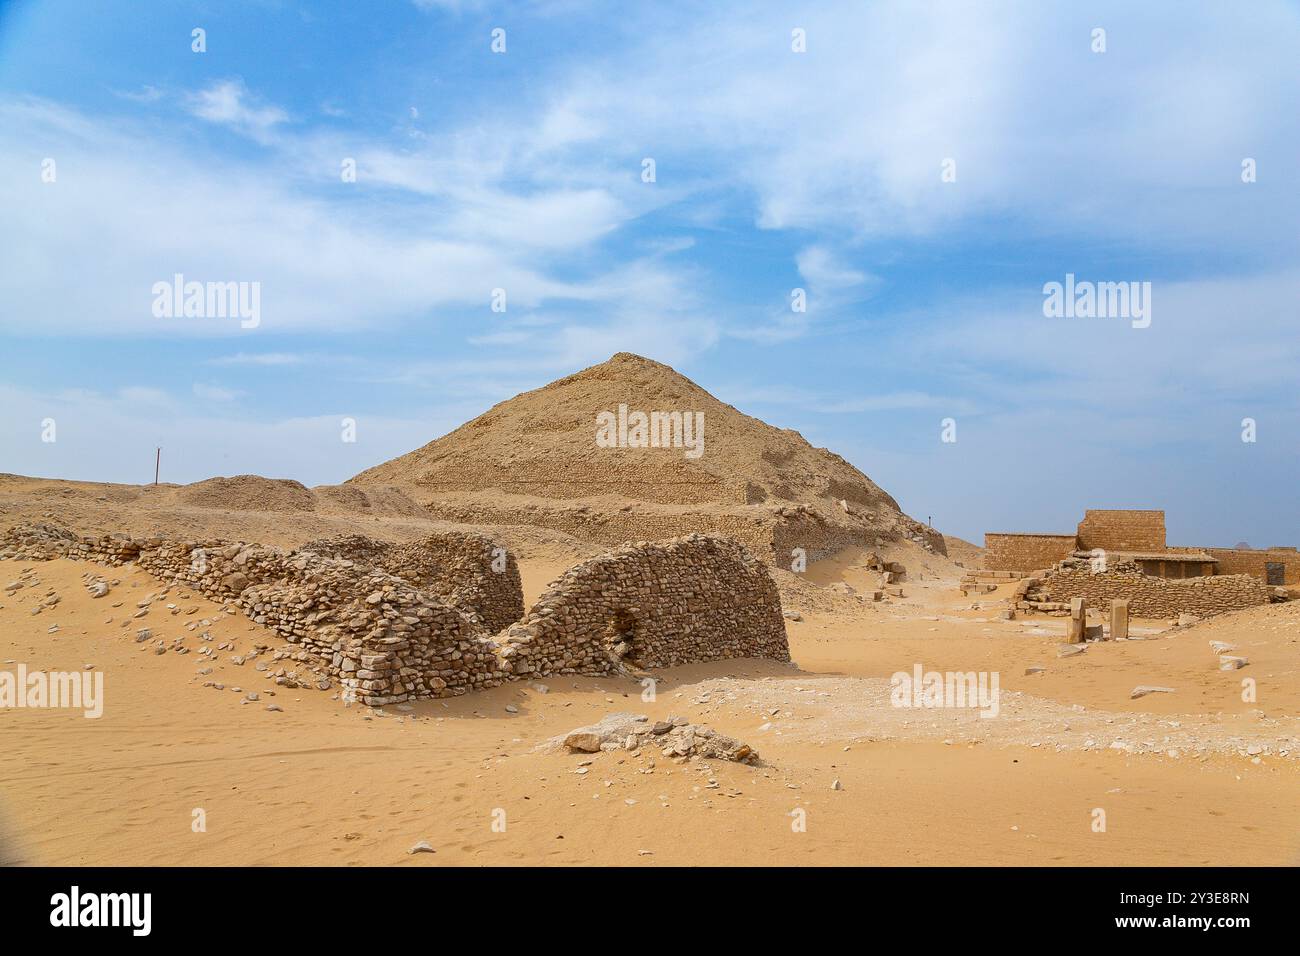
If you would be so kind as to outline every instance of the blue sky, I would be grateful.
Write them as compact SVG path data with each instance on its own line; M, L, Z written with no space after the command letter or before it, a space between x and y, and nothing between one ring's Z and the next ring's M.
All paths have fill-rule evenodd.
M163 445L166 480L248 472L332 483L430 440L501 400L627 349L669 363L736 407L845 455L922 520L977 541L985 530L1071 530L1085 507L1166 507L1171 544L1300 544L1295 497L1299 438L1300 8L1296 3L885 3L612 5L572 2L182 3L9 2L0 4L0 262L0 471L135 483L151 479L154 446ZM156 319L151 286L180 272L190 279L259 282L263 305L256 329L222 318ZM1065 278L1152 283L1152 323L1044 317L1042 286ZM341 418L357 419L357 442L339 442ZM790 311L791 289L807 290L807 313ZM506 289L507 312L490 310L491 289ZM957 442L941 442L942 419L956 419ZM1257 421L1257 442L1240 441L1245 417ZM206 53L191 51L193 28L206 30ZM45 418L57 422L57 442L41 441ZM792 51L792 30L806 31L806 53ZM641 181L645 157L656 161L656 182ZM1255 160L1257 181L1242 182L1243 159ZM356 183L340 177L344 159L356 160ZM506 53L490 49L495 28L505 30Z

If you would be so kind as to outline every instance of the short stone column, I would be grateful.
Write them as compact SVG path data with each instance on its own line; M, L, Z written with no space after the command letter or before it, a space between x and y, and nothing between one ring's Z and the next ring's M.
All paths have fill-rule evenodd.
M1087 609L1086 600L1081 597L1071 598L1071 615L1068 626L1067 639L1068 644L1079 644L1084 642L1087 625Z
M1111 605L1110 640L1127 640L1129 635L1129 599L1113 599Z

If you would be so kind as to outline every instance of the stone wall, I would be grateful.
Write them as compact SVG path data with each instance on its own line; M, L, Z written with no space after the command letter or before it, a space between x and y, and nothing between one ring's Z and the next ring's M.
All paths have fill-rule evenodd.
M923 524L901 515L897 532L882 534L879 529L858 524L852 525L830 521L804 504L777 509L776 519L769 530L766 550L759 552L765 559L785 569L790 569L793 549L803 549L809 562L833 556L846 547L876 547L884 541L908 539L935 553L947 556L947 546L942 534Z
M211 599L239 607L245 615L302 648L347 695L376 706L413 698L449 696L500 683L503 677L490 634L438 596L425 593L399 577L350 559L326 557L311 551L285 552L261 545L221 541L176 541L160 538L132 539L121 534L82 539L54 525L12 528L0 541L0 558L44 559L58 557L117 565L131 561L159 579L181 583Z
M486 630L496 632L521 618L524 612L521 580L514 556L482 535L468 531L434 532L414 542L398 544L380 541L360 535L351 535L313 541L297 549L355 561L386 571L418 588L440 596Z
M523 525L548 528L608 547L617 547L632 541L665 539L700 532L720 534L739 540L755 554L768 560L772 550L771 516L756 508L753 515L686 511L633 510L609 512L583 506L556 507L543 504L497 507L430 502L426 508L434 519L473 525Z
M500 683L502 678L490 636L448 602L382 570L309 552L285 553L257 545L184 542L142 551L136 563L160 578L182 582L215 599L232 601L249 617L316 655L348 695L375 706L415 698L449 696Z
M505 668L517 676L539 673L605 673L625 667L658 668L689 662L744 657L790 660L779 595L766 566L735 541L716 536L696 534L660 543L638 542L597 557L570 569L546 591L525 618L500 635Z
M1143 575L1132 562L1118 562L1111 570L1093 574L1086 560L1071 560L1060 563L1041 578L1030 582L1024 595L1029 604L1066 604L1075 597L1085 598L1090 606L1106 608L1112 599L1129 599L1131 615L1150 618L1174 618L1183 612L1204 617L1242 608L1265 604L1270 601L1270 589L1256 578L1242 574L1183 579L1167 579Z
M1267 563L1277 563L1283 566L1283 584L1287 586L1300 585L1300 553L1290 548L1280 548L1265 550L1216 549L1209 548L1204 550L1216 559L1218 574L1250 574L1262 581L1266 581Z
M1086 510L1084 518L1077 527L1078 549L1083 550L1098 549L1121 552L1158 552L1166 549L1166 531L1163 510Z
M640 543L588 561L566 572L523 619L496 637L482 623L515 602L519 576L484 570L484 561L494 557L489 539L467 534L436 535L409 545L389 545L359 536L320 542L292 552L242 542L135 539L119 534L86 539L54 525L21 525L0 535L0 559L46 560L59 557L117 565L133 562L159 579L181 583L214 600L239 607L248 616L298 646L324 674L323 689L337 683L346 695L373 706L420 698L453 696L513 679L558 673L606 674L627 669L750 656L789 660L779 596L765 565L734 540L698 535L656 544ZM460 601L476 594L485 600L470 613L375 564L386 563L431 586L459 587ZM444 558L436 554L439 541L458 551ZM464 579L453 579L452 569L466 569Z
M1026 572L1047 567L1071 555L1077 546L1075 535L998 533L986 533L983 568L992 571L1009 571Z

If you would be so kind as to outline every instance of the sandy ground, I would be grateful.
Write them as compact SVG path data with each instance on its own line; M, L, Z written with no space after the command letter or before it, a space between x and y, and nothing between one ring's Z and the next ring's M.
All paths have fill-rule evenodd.
M796 667L744 660L661 672L654 701L628 680L553 678L460 698L376 711L341 704L332 692L286 689L231 657L256 642L283 646L273 634L183 589L169 589L133 567L107 569L65 561L0 563L4 584L30 567L29 585L0 599L0 667L104 673L105 714L90 720L73 710L0 709L0 860L40 864L256 865L735 864L1164 864L1292 865L1300 863L1300 656L1300 618L1288 605L1264 608L1181 629L1137 621L1149 640L1095 645L1078 657L1057 658L1062 620L998 621L1004 595L960 596L953 564L913 551L904 598L875 603L825 587L841 582L861 591L871 582L852 554L813 566L787 604L807 607L788 627ZM545 741L616 711L682 716L747 741L762 755L758 767L711 761L675 762L656 751L571 755L548 750ZM919 663L926 669L997 671L1002 691L999 717L982 720L974 710L890 707L888 676ZM528 600L571 562L571 548L532 538L520 562ZM1220 672L1208 640L1231 640L1252 662L1244 671ZM140 625L192 651L159 655L133 638ZM87 572L120 582L96 600L81 583ZM1174 693L1129 699L1137 684L1173 686ZM1245 675L1258 681L1258 702L1240 700ZM49 591L60 603L31 613ZM407 853L422 840L436 852ZM152 594L146 616L130 616Z

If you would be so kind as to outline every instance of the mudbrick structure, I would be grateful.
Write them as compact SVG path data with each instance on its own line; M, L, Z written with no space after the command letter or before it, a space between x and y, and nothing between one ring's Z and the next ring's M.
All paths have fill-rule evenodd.
M1020 533L985 533L985 549L982 562L983 568L992 571L1018 572L1045 568L1071 554L1077 547L1076 535Z
M739 656L789 660L779 597L766 569L735 542L701 535L657 544L643 544L586 562L567 573L522 622L508 627L498 642L486 625L522 605L517 566L480 535L435 535L411 545L390 545L358 536L321 542L288 553L254 544L105 535L98 538L80 537L58 525L18 525L0 536L0 559L46 560L59 557L117 565L133 562L160 579L182 583L217 601L232 603L256 622L275 630L316 666L322 690L338 682L348 697L375 706L413 699L456 695L511 679L552 674L603 674L628 671L628 663L646 667ZM446 588L450 595L425 591L424 587Z
M1070 558L1077 551L1105 551L1110 562L1133 561L1139 570L1151 577L1183 579L1247 574L1270 586L1300 585L1300 553L1293 547L1258 550L1176 547L1167 546L1164 511L1156 510L1088 510L1073 534L986 533L983 566L984 570L1028 573Z
M1069 613L1070 600L1083 597L1090 607L1107 607L1113 599L1127 599L1132 615L1149 618L1176 617L1184 613L1206 616L1268 603L1273 590L1258 579L1247 574L1223 575L1185 579L1168 579L1144 574L1135 562L1121 561L1099 571L1090 559L1081 555L1058 563L1051 569L1023 581L1016 594L1016 607L1020 610L1038 610L1062 616Z

